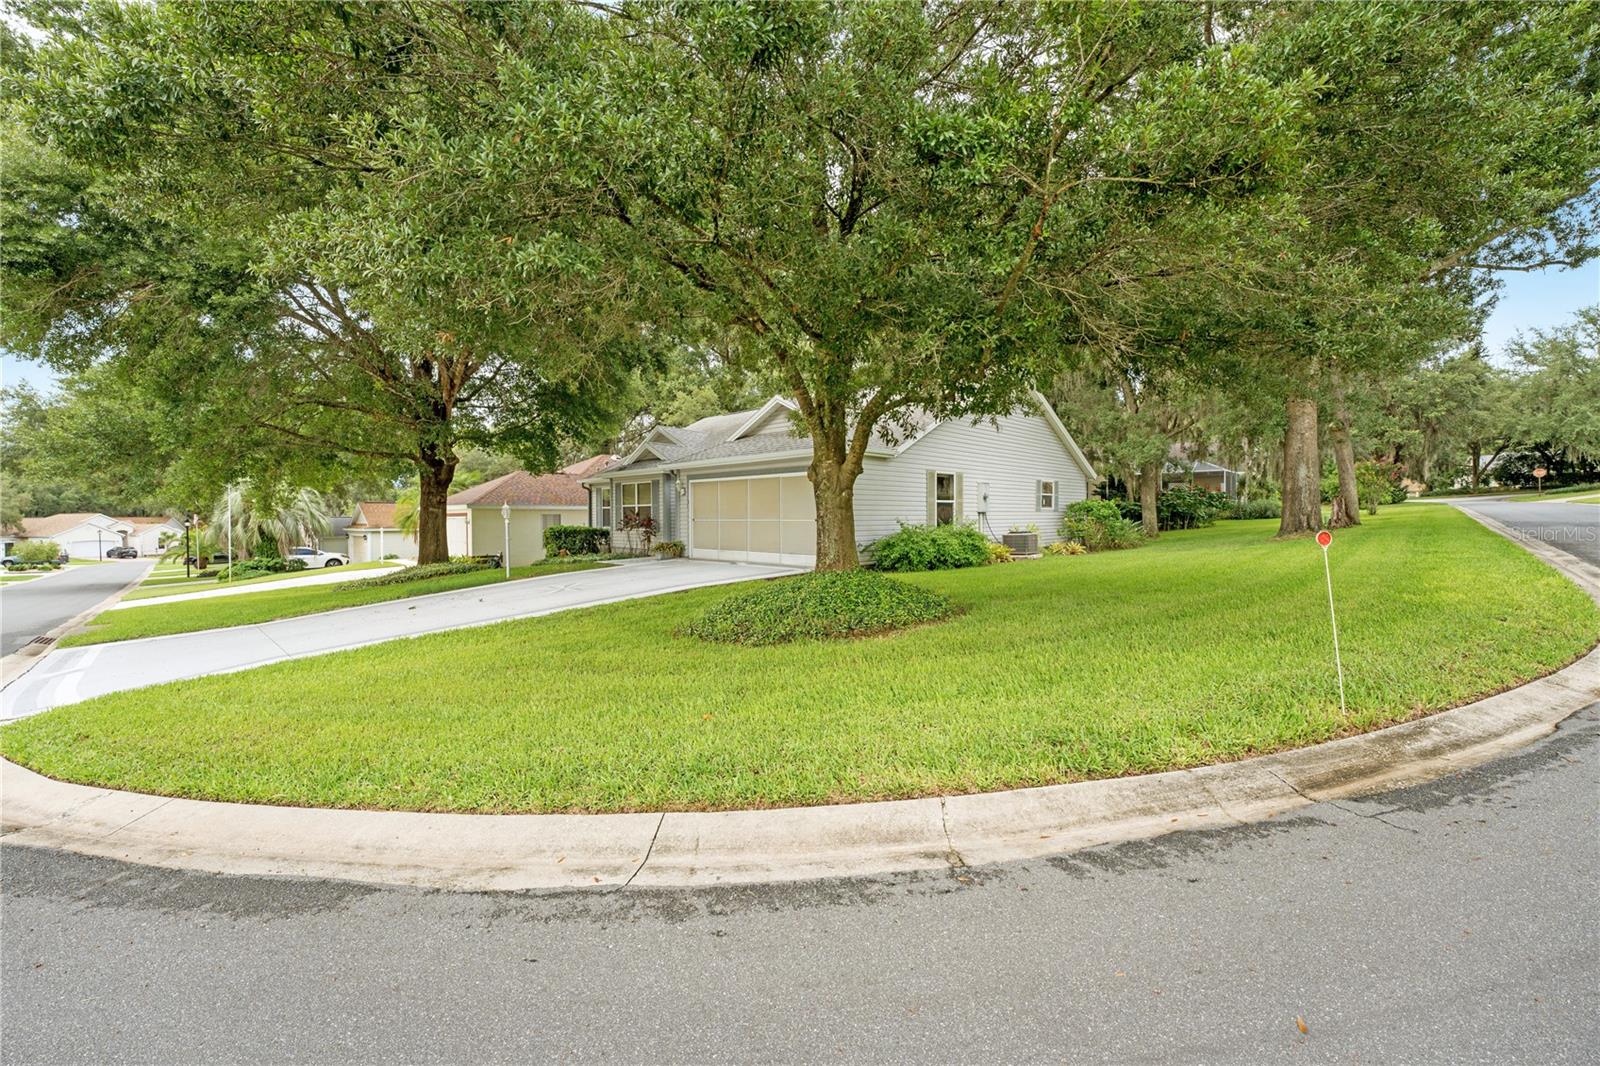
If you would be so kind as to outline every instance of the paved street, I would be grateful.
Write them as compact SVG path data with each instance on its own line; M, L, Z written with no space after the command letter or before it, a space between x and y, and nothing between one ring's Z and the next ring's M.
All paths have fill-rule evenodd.
M93 606L135 579L151 564L147 561L124 560L82 566L3 588L0 592L0 655L10 655L31 640Z
M479 895L175 873L16 847L0 849L6 893L0 1000L5 1062L88 1062L901 1061L1590 1063L1600 1042L1600 833L1600 705L1570 720L1550 739L1507 759L1415 789L1305 809L1281 823L1165 837L1046 861L936 875L731 890Z
M1592 564L1600 565L1600 506L1567 503L1557 501L1473 500L1468 502L1456 504L1464 509L1477 511L1528 536L1559 548Z

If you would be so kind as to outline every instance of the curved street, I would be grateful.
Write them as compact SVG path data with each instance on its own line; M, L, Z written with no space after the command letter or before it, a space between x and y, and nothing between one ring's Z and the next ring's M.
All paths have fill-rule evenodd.
M1600 833L1600 704L1568 720L1552 737L1513 756L1421 787L1305 809L1279 823L1171 836L1048 860L945 874L722 890L531 894L455 894L332 883L172 872L13 846L3 848L5 1062L130 1062L867 1061L1281 1062L1589 1063L1600 1040Z

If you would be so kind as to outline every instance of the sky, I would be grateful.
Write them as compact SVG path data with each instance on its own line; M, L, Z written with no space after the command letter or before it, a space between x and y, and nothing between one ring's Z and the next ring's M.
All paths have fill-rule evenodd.
M1592 261L1578 269L1548 269L1528 273L1508 272L1502 275L1504 288L1484 330L1485 348L1493 356L1498 356L1517 332L1534 328L1548 329L1569 322L1578 309L1600 302L1600 261ZM7 352L0 352L0 385L8 386L25 381L44 391L54 383L54 376L47 368L21 360Z

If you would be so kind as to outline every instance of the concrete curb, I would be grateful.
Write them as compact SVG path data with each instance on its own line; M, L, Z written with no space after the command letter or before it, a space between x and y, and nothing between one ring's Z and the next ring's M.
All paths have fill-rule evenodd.
M1389 728L1295 751L1191 770L976 795L763 811L602 815L463 815L286 808L177 799L65 784L0 761L0 821L10 833L3 844L43 846L144 864L221 873L328 878L462 890L683 887L949 869L1042 856L1181 830L1258 821L1318 802L1421 782L1479 764L1547 735L1565 718L1600 699L1600 647L1564 669L1505 693ZM1600 602L1600 587L1568 555L1553 550L1552 563Z
M112 606L142 581L150 571L146 570L123 587L95 605L80 613L41 635L50 641L46 644L31 644L16 652L0 658L0 689L6 687L33 668L51 651L56 649L59 638L73 631ZM28 648L38 649L31 652Z

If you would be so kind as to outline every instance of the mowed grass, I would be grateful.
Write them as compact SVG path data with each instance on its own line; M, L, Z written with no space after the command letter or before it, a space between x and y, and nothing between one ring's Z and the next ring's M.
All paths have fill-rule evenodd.
M504 573L497 568L373 587L361 581L260 592L247 595L209 598L108 611L96 617L87 631L62 638L60 646L78 646L253 624L314 613L481 586L506 581ZM511 570L511 580L593 568L601 563L548 560Z
M148 599L221 589L236 589L272 583L284 580L322 575L339 575L396 569L398 564L387 562L368 562L325 568L310 569L270 574L233 581L220 581L214 578L194 580L183 580L181 566L177 571L178 578L174 581L169 572L157 577L153 574L125 596L124 601Z
M741 587L707 589L433 636L105 697L22 720L0 732L4 756L57 778L147 792L266 803L453 811L609 811L780 806L978 791L1172 769L1317 742L1444 708L1528 680L1569 662L1600 639L1600 608L1553 570L1451 508L1391 508L1336 536L1332 551L1350 708L1339 713L1320 552L1310 540L1272 541L1273 522L1226 522L1127 552L1059 558L902 578L947 594L962 612L951 621L874 638L752 647L708 644L673 631Z

